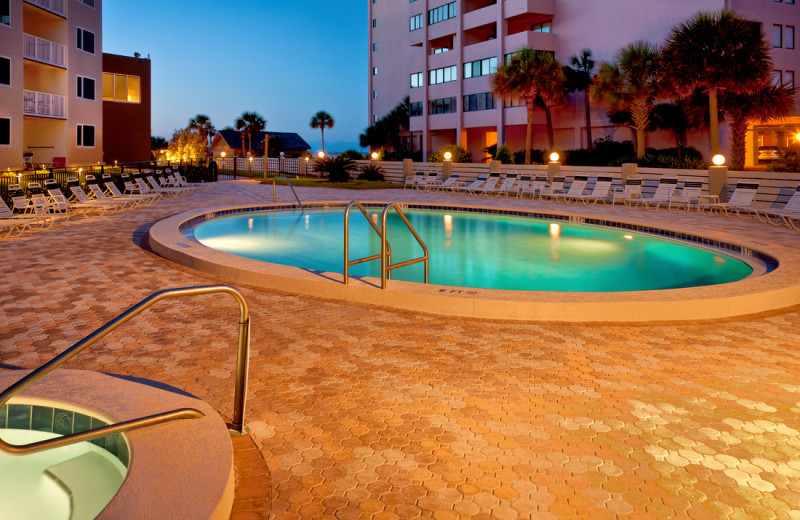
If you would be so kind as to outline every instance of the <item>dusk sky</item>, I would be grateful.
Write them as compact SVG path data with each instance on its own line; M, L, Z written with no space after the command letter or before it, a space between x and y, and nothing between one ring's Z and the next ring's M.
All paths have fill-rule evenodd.
M319 110L330 112L336 125L325 132L326 150L339 151L358 145L358 135L367 125L367 49L366 10L361 1L301 0L290 1L240 0L228 2L173 0L167 1L139 0L135 2L110 1L103 4L103 52L132 56L135 51L152 58L152 133L169 139L175 129L185 127L189 119L199 113L207 114L218 129L228 126L244 111L256 111L267 119L267 130L298 133L317 151L320 147L320 132L309 127L311 116Z

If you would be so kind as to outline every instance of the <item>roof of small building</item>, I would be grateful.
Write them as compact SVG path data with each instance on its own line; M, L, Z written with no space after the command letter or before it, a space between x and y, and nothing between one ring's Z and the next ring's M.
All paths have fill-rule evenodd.
M269 135L272 138L280 138L284 149L289 150L309 150L311 147L303 138L296 133L282 132L275 132L271 131L267 132L262 131L253 133L252 143L254 149L262 149L265 135ZM217 132L220 137L233 149L246 149L249 138L245 135L245 142L243 146L242 141L242 136L240 131L232 130L222 130Z

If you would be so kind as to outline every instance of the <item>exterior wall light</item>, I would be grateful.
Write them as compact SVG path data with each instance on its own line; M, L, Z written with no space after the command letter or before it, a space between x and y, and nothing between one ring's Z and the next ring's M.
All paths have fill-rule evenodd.
M555 162L559 161L560 157L560 155L556 152L552 152L549 157L550 159L550 161Z
M715 166L720 166L724 165L725 161L725 157L720 154L718 154L713 156L712 161Z

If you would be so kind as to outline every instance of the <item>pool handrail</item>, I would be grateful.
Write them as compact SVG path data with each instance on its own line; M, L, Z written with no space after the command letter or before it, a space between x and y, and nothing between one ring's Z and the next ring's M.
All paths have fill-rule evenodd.
M242 293L236 287L220 284L215 285L168 289L157 292L146 298L116 317L9 387L0 394L0 407L6 404L13 396L27 388L52 371L156 303L164 299L218 293L231 294L237 300L240 309L233 418L231 430L239 434L245 433L244 416L249 359L250 337L250 321L248 305ZM12 455L23 455L90 440L112 434L146 427L178 419L201 418L205 416L204 412L191 408L182 408L157 414L121 422L86 431L24 445L14 445L0 439L0 451Z
M276 186L275 179L285 179L292 191L302 211L304 211L304 207L297 194L291 182L287 176L277 176L273 178L273 203L276 199Z
M382 247L382 252L386 251L384 245L387 244L387 216L390 209L394 209L401 218L408 229L422 248L424 253L422 257L411 259L395 264L391 264L391 257L387 258L385 254L382 257L381 282L381 288L386 290L387 278L391 278L391 271L395 269L422 262L424 263L424 283L429 284L429 255L427 247L421 238L405 215L398 203L389 203L383 209L381 219L382 235L381 233Z
M361 212L379 237L383 238L383 234L376 224L370 217L363 204L357 201L352 201L347 204L344 213L344 248L343 281L346 286L349 281L349 266L355 265L384 258L384 254L380 253L366 257L354 260L349 260L349 217L352 207L357 207ZM386 241L383 247L387 257L391 260L391 245ZM383 276L383 266L381 270Z

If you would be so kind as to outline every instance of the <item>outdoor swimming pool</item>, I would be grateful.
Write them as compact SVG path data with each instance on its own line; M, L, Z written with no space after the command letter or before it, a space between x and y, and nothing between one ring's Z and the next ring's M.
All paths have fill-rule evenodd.
M570 223L564 221L451 210L444 211L407 209L405 213L430 250L430 282L436 285L491 289L567 292L619 292L698 287L739 281L753 274L753 268L745 262L715 250L696 247L687 243L622 229ZM305 211L250 212L217 217L197 225L191 231L196 239L205 246L242 257L314 271L340 273L343 269L343 208L318 208ZM353 211L350 221L350 260L380 252L380 238L359 212ZM393 263L420 256L421 249L396 214L389 213L388 224ZM423 266L418 264L394 271L394 279L415 282L423 281ZM351 276L380 277L379 262L372 262L350 267ZM369 213L375 222L380 218L380 208L369 208Z

